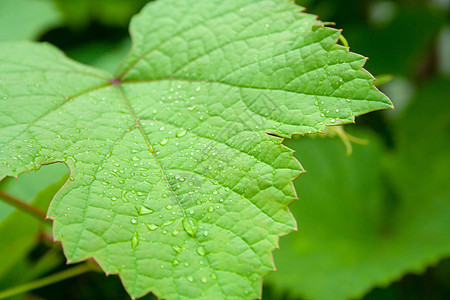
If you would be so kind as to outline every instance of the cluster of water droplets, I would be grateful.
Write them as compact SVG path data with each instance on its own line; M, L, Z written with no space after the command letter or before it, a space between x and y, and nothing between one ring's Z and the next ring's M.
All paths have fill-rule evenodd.
M319 100L317 96L316 99L314 103L316 107L318 107L321 112L320 116L323 118L331 118L329 123L335 123L339 121L341 119L350 117L349 116L350 112L345 112L338 108L329 108L327 104L326 104L324 100ZM349 105L352 99L346 99L346 101Z

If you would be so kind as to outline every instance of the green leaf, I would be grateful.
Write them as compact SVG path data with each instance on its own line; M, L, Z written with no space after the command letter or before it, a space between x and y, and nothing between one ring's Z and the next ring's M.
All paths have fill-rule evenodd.
M368 134L369 146L355 146L352 157L346 157L342 146L338 140L306 139L287 144L299 153L298 157L308 172L296 183L296 187L301 193L302 202L290 206L294 214L301 222L300 231L282 239L280 249L274 253L278 271L268 277L268 281L276 286L278 291L289 290L295 295L311 299L352 299L359 298L375 286L383 286L399 278L407 272L421 272L428 266L450 255L448 236L450 229L450 189L448 185L450 162L448 154L450 137L448 129L450 125L448 98L450 84L449 80L438 80L427 86L398 120L397 145L394 153L390 155L380 145L374 136Z
M0 223L0 257L8 258L0 261L0 278L25 256L26 256L33 247L36 246L38 234L43 228L43 222L24 212L16 209L11 211L2 207L1 212L10 211L6 218L2 219ZM68 179L66 174L67 169L57 165L50 167L44 167L38 174L23 174L29 176L21 176L17 182L10 182L4 189L14 195L22 195L22 199L27 199L32 198L31 204L40 209L46 209L55 193L63 184ZM0 201L0 205L6 205Z
M17 198L26 203L31 204L43 190L57 182L62 177L68 173L67 169L64 165L58 164L53 164L48 166L44 166L37 172L32 172L24 174L17 179L13 178L7 178L1 182L0 190L1 190L14 197ZM0 222L7 218L11 213L15 211L15 208L4 202L0 201Z
M148 5L131 22L132 49L112 78L108 73L72 62L49 44L11 43L1 45L0 88L0 176L15 176L46 163L64 161L71 171L70 180L52 201L48 214L54 221L54 237L62 241L68 261L77 262L93 256L107 274L118 273L131 296L139 297L151 291L161 298L260 298L261 277L274 269L271 252L278 244L278 237L292 231L296 226L287 206L297 198L291 182L303 172L291 150L283 146L281 137L322 131L325 125L353 122L355 116L372 110L391 107L390 101L373 86L373 77L362 68L365 59L336 44L340 31L321 26L314 16L300 12L301 8L289 1L261 0L233 1L188 1L162 0Z
M15 40L31 40L35 39L47 29L57 25L62 21L61 15L54 5L51 0L4 0L0 2L0 41Z
M106 25L119 26L126 26L133 14L135 14L144 4L148 2L147 0L130 0L126 1L118 0L98 0L94 1L88 0L79 0L75 1L69 0L53 0L58 6L64 15L68 24L72 26L79 27L86 26L90 21L94 21L102 23Z

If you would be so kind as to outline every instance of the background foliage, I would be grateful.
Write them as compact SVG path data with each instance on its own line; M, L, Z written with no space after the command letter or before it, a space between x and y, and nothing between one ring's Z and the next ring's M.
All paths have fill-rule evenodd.
M296 2L326 21L333 21L343 32L353 51L371 57L366 66L375 75L392 74L394 79L380 88L395 102L396 110L372 113L357 119L358 129L348 125L345 130L370 141L368 146L353 145L353 155L347 158L343 143L328 136L299 137L285 143L297 151L296 156L308 172L295 182L300 200L290 206L299 224L299 232L281 239L281 249L275 252L275 262L279 271L265 279L264 299L337 299L342 298L373 299L444 299L450 292L449 232L450 228L449 148L450 120L448 96L450 92L450 51L449 0L360 1L346 0L302 0ZM0 4L0 40L25 39L48 41L61 48L74 59L112 71L128 50L127 29L129 18L145 4L144 0L124 1L4 0ZM0 263L0 289L13 286L66 268L62 250L45 239L51 227L38 224L34 219L0 202L0 252L3 259ZM37 299L128 299L118 278L93 272L32 292ZM0 182L0 188L17 197L45 208L51 196L64 181L66 170L64 166L52 165L22 176L18 180L10 179Z

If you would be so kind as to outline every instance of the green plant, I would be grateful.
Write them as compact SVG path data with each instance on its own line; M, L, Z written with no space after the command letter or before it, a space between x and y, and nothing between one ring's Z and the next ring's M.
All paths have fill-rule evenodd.
M296 224L287 206L297 198L291 182L303 172L289 149L282 145L282 138L320 132L327 126L353 122L355 116L374 110L391 107L390 101L373 86L373 77L363 69L365 58L349 52L348 48L336 44L341 31L325 27L312 15L302 13L300 7L287 0L207 1L187 1L161 0L146 6L130 25L132 49L113 74L71 61L52 45L27 42L6 42L0 45L0 178L19 175L47 164L64 162L70 170L70 178L51 202L47 215L53 220L53 237L62 242L68 262L77 262L93 257L107 274L119 274L131 297L140 297L151 291L161 298L259 298L261 293L261 277L273 270L271 251L278 246L278 237L296 229Z

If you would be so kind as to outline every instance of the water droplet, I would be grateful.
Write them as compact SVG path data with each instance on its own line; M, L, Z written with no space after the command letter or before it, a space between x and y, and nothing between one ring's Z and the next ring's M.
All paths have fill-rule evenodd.
M139 236L138 232L135 232L131 241L132 248L135 249L136 249L137 245L138 247L139 241Z
M192 276L188 276L187 279L188 281L193 282L194 280Z
M167 210L171 210L173 207L173 206L169 204L165 207Z
M214 209L211 205L208 209L209 212L213 212L214 210Z
M137 208L137 210L139 215L146 215L154 213L154 210L151 209L144 206L143 206L139 208Z
M189 212L191 215L194 214L194 210L191 209Z
M173 219L171 220L166 221L160 226L163 227L164 227L169 225L173 223L174 223L175 220Z
M155 224L146 224L146 226L150 231L154 231L159 227Z
M187 130L183 128L181 128L177 131L176 136L179 137L183 137L187 132Z
M129 193L129 191L125 190L122 192L122 200L126 203L130 202L129 201L127 198L127 196Z
M197 249L197 253L202 256L205 256L206 254L206 253L203 247L199 246Z
M175 246L172 246L172 248L176 253L180 253L182 251L182 247L177 245L173 245Z
M168 139L167 138L163 138L165 139L161 140L160 145L164 146L165 145L168 143Z
M194 90L196 91L200 91L201 89L201 87L199 86Z
M178 235L180 231L178 229L174 229L172 232L172 236L177 236Z
M206 277L203 277L200 279L202 283L206 283L208 281Z
M217 190L214 190L213 193L215 195L219 194L218 193Z
M216 273L213 273L209 276L214 280L217 278L215 274Z
M133 224L136 224L137 222L138 221L134 218L132 218L130 222Z
M175 259L172 263L173 266L178 266L180 263L180 261L176 260Z
M162 131L166 128L163 126L161 126L160 129Z
M184 218L182 222L183 224L184 230L190 235L194 237L197 229L197 221L194 219L188 218Z
M331 123L335 123L337 121L335 119L331 119L330 121Z
M209 231L206 231L202 234L206 237L207 237L209 233L207 232Z

